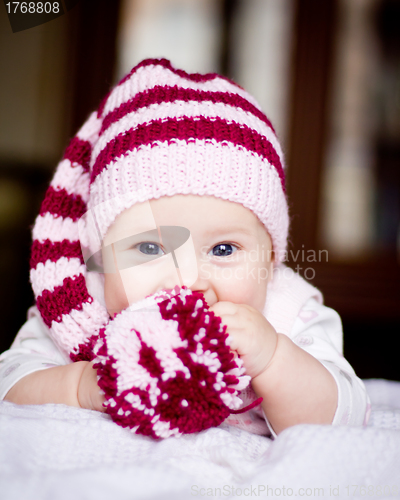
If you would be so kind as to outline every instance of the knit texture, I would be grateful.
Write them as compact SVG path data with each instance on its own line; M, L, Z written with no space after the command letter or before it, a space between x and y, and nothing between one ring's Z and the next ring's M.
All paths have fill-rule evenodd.
M156 294L141 301L132 308L122 311L106 328L102 329L93 349L98 361L94 366L98 369L99 385L105 393L107 411L119 425L130 428L134 432L157 438L163 438L196 432L221 424L230 414L232 410L238 410L242 403L237 393L249 385L250 377L245 375L241 360L234 357L227 343L228 334L219 317L209 310L202 294L182 288L177 294Z
M133 204L176 194L209 195L241 204L254 212L270 234L277 262L285 257L288 227L288 213L285 192L283 154L272 125L251 96L236 84L216 74L190 74L172 67L169 61L149 59L141 62L110 91L69 144L47 191L33 229L30 277L38 309L56 344L75 361L93 359L93 350L96 340L112 322L104 306L88 292L86 261L92 250L101 248L105 234L118 215ZM94 231L89 229L89 220L93 222ZM89 253L82 254L82 248L89 249Z

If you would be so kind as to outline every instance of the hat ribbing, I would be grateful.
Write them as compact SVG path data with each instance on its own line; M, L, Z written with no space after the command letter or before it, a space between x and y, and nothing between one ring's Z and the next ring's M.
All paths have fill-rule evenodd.
M87 357L88 347L87 341L109 321L105 308L89 294L86 285L86 271L80 244L86 245L85 234L79 233L78 221L89 208L96 213L96 224L102 238L119 213L136 203L156 198L178 194L211 195L241 204L253 211L269 232L277 256L282 256L287 245L288 215L284 184L283 154L273 128L252 97L236 84L216 74L189 74L173 68L167 60L145 60L138 65L111 91L69 144L47 192L34 227L31 263L31 280L38 308L55 341L74 360Z

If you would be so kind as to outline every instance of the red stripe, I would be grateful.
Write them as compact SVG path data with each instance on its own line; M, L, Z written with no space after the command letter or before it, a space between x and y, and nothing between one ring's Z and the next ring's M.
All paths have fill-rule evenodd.
M69 159L72 164L77 163L83 167L85 171L89 171L89 164L91 152L92 148L90 142L82 140L75 136L70 142L65 151L64 155L64 159Z
M158 141L188 140L192 139L207 140L214 140L220 143L228 142L253 152L268 160L271 165L275 168L281 180L282 186L285 192L285 176L279 157L271 143L263 136L246 126L227 122L221 119L215 119L211 120L201 117L196 119L190 118L176 119L176 118L165 121L155 121L148 124L142 124L119 135L109 142L96 159L91 175L91 184L105 167L117 158L139 147Z
M45 289L42 293L36 300L36 304L46 325L50 328L53 321L60 322L62 321L62 315L69 314L73 309L82 310L82 303L91 302L93 300L88 293L86 286L85 278L81 275L74 278L65 278L62 286L55 287L53 293Z
M34 241L32 245L31 252L30 265L31 269L35 269L39 263L44 263L49 260L53 262L58 261L61 257L72 258L79 258L82 264L85 262L82 255L81 246L79 241L74 241L64 240L60 242L53 242L47 239L44 242Z
M86 204L80 195L74 194L69 194L65 189L57 190L50 186L47 191L41 206L39 214L43 216L44 214L49 213L57 217L70 218L74 221L78 220L86 211Z
M97 357L93 352L93 349L98 340L98 335L93 335L87 339L84 343L80 344L75 352L70 352L70 357L73 362L82 361L91 361Z
M119 120L127 114L152 105L157 104L179 101L190 102L188 101L203 102L208 101L214 103L221 103L233 107L238 108L251 113L262 121L275 132L274 128L264 113L244 98L236 94L221 92L197 91L197 90L175 87L167 87L158 86L138 94L134 97L106 115L103 121L100 135L112 124Z
M149 346L141 340L140 334L138 334L139 339L141 344L141 347L139 353L139 359L138 364L144 367L152 377L157 378L161 377L164 370L163 369L160 361L157 357L157 352L153 347Z
M171 64L169 60L165 59L147 59L142 61L137 65L119 82L118 86L123 84L127 80L142 67L153 66L160 66L185 79L196 82L204 82L209 81L215 79L221 79L227 81L237 87L241 89L241 88L238 84L224 76L214 73L203 74L195 73L191 74L179 69L174 68Z

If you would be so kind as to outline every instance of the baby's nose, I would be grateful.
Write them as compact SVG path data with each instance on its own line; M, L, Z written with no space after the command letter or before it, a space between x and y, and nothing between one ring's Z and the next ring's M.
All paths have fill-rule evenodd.
M192 285L188 287L193 291L199 292L203 294L208 306L210 307L215 304L218 300L216 293L213 286L212 287L211 273L207 273L207 269L201 269L201 262L199 262L198 275L197 279Z

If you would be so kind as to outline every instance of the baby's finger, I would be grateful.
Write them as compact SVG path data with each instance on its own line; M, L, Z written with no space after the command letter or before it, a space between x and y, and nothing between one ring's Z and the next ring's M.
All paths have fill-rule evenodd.
M231 329L236 326L235 320L236 316L232 314L220 313L214 313L221 319L222 325L223 325L227 327L227 330L229 334L229 329Z
M227 332L230 333L236 331L248 330L248 323L245 317L238 313L232 314L223 313L218 315L220 317L222 324L227 326Z
M240 355L246 353L248 346L248 339L246 334L241 330L235 329L231 329L227 329L228 336L227 343L232 351L236 351Z
M209 309L217 315L219 316L226 315L231 315L236 314L236 313L238 309L238 305L231 302L225 301L221 301L216 303L212 306Z

